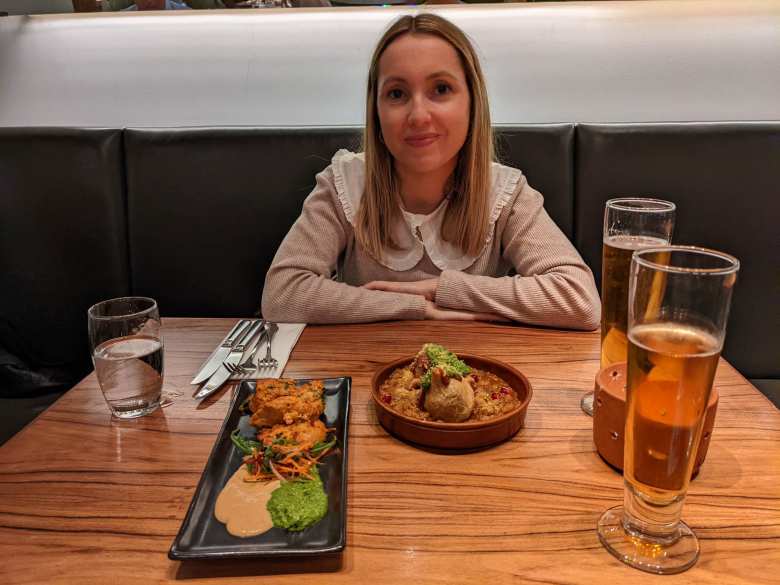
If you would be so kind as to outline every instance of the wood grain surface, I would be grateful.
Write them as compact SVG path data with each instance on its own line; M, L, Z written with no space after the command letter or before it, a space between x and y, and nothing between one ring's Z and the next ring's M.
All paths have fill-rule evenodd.
M306 328L285 371L291 377L352 376L347 549L341 556L312 560L173 562L166 555L184 516L229 404L232 388L226 387L202 404L194 402L189 380L235 319L165 319L165 391L180 394L171 405L147 417L130 421L112 419L92 374L0 449L0 583L56 584L129 583L246 583L357 584L530 583L541 584L639 583L746 584L780 583L780 412L727 363L721 361L715 381L721 396L710 452L699 476L692 483L682 516L701 538L701 557L695 568L677 576L659 577L628 568L609 555L600 545L594 528L602 511L622 502L622 477L599 458L591 438L591 419L580 411L579 398L592 387L598 364L598 333L561 332L502 325L418 322ZM437 341L457 351L490 356L513 365L528 377L535 391L524 428L513 440L479 452L448 454L420 449L389 436L378 423L370 397L370 377L378 365L415 352L425 341Z

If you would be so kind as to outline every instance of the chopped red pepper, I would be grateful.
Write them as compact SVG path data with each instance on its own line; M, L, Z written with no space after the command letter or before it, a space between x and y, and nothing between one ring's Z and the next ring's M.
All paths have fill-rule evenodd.
M392 401L392 399L391 395L387 394L382 394L380 398L382 402L389 405Z

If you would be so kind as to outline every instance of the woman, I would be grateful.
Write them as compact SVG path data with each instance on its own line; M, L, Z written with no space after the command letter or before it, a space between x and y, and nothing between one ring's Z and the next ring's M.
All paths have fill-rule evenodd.
M267 274L262 303L263 316L276 321L319 323L363 322L399 319L511 320L530 324L592 330L599 325L600 305L592 274L575 249L544 211L542 196L528 185L521 171L493 163L493 138L484 79L475 52L464 34L452 24L436 15L403 16L385 32L374 52L369 72L363 154L338 151L329 167L317 176L317 185L304 204L302 213L281 245Z

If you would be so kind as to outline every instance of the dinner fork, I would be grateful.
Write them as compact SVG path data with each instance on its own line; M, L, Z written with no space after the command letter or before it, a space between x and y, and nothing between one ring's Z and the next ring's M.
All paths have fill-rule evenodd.
M223 366L233 375L243 375L255 371L259 368L262 369L268 367L272 369L276 368L278 364L277 360L271 357L271 339L278 329L278 325L274 323L266 321L263 326L263 332L254 347L245 361L235 365L227 363ZM262 343L263 338L268 336L268 344L266 357L258 362L256 366L254 363L254 357Z
M262 326L263 330L254 346L244 361L238 364L224 363L224 367L233 375L241 375L249 373L257 369L257 367L254 363L254 358L262 343L264 337L268 334L268 330L265 326L266 322L264 321Z
M278 365L278 361L272 357L272 339L274 335L278 330L278 324L268 321L267 321L264 326L268 341L266 357L258 362L258 367L262 369L266 368L275 369Z

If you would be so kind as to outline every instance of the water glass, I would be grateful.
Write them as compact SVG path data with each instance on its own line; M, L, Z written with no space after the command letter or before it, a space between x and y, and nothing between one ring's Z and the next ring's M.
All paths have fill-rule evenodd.
M715 372L724 340L732 292L740 263L732 256L711 250L686 246L669 246L634 251L629 272L627 395L624 458L624 505L609 510L599 519L598 532L601 542L614 556L632 567L659 574L677 573L691 567L699 557L699 545L695 534L680 518L695 461Z
M161 334L161 322L156 300L145 297L124 297L99 302L88 309L88 323L90 347L97 377L104 397L113 416L124 419L138 417L151 413L160 406L163 377L163 340Z

